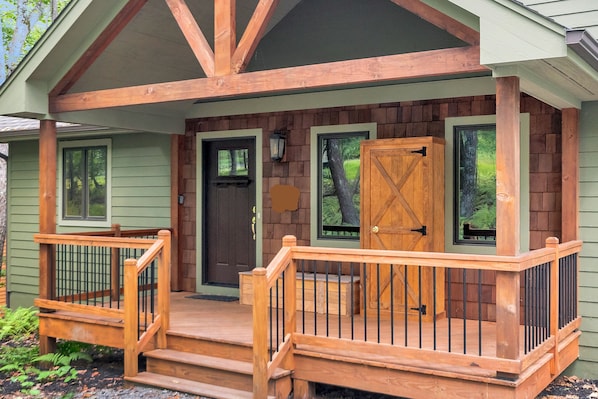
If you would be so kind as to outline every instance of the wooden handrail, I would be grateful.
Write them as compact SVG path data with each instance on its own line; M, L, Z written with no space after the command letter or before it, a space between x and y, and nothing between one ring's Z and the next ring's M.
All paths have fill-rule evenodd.
M451 269L496 271L497 308L502 305L502 312L497 312L497 351L495 357L486 357L429 351L432 358L436 354L448 361L455 357L471 363L483 364L507 376L520 374L536 360L552 351L554 359L558 358L559 341L570 338L563 331L573 332L571 325L579 325L579 317L560 330L558 324L559 303L558 288L558 265L561 258L580 252L582 241L575 241L559 244L557 238L548 238L545 247L515 256L475 255L453 253L327 248L296 246L294 237L285 237L282 248L266 268L255 269L253 274L254 302L254 398L265 398L270 368L284 363L286 368L293 369L293 344L307 340L330 339L302 335L295 332L295 279L285 279L285 316L290 322L285 325L288 336L269 362L267 336L268 313L270 289L278 285L283 272L296 274L296 262L300 260L401 265L414 265L420 267L437 267ZM547 339L541 342L525 354L519 336L521 312L519 299L522 281L522 272L538 267L543 267L550 264L550 291L554 293L550 298L550 333ZM426 352L416 348L393 348L394 352L420 354ZM343 343L365 348L373 344L344 339ZM560 372L560 366L556 360L552 366L554 372ZM292 292L292 312L287 307Z
M131 248L148 249L154 244L155 240L153 239L143 239L116 237L101 237L77 235L57 234L34 234L34 242L41 244L90 246L116 248Z
M125 259L124 282L124 372L126 377L132 377L138 374L138 356L144 346L153 336L157 336L157 348L166 348L166 331L169 326L170 263L171 239L170 231L163 230L158 233L158 238L150 248L138 259ZM138 337L139 310L138 305L139 276L156 258L158 262L158 285L157 310L153 321L145 330L142 335Z

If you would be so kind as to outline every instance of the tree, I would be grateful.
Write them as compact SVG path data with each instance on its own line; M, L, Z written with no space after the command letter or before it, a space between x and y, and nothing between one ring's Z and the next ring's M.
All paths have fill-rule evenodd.
M353 203L353 190L347 179L344 168L344 160L339 139L329 139L327 143L327 149L328 159L331 175L338 199L342 216L342 223L352 225L359 225L359 215Z
M0 84L2 84L36 42L58 14L70 0L0 0L0 20L2 28L2 34L0 38Z

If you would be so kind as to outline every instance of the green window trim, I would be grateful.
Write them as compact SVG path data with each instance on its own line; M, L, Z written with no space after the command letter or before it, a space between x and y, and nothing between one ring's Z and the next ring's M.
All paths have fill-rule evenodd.
M310 234L312 246L320 246L354 248L359 248L359 231L355 232L354 226L358 227L359 223L343 221L346 217L339 211L337 217L325 217L330 213L322 209L330 206L323 206L324 186L332 181L332 177L329 166L329 161L326 157L327 152L326 147L332 139L340 140L340 143L354 146L356 141L376 138L377 127L376 123L364 123L360 124L334 125L328 126L315 126L311 128L310 137L310 162L311 166L310 175L310 205L311 209L310 216ZM345 177L352 177L347 175L347 160L344 160ZM359 205L353 201L357 211L357 218L359 218ZM355 158L354 150L350 159L359 161L359 157ZM343 230L342 234L331 230ZM357 167L357 174L361 167ZM352 225L344 229L342 227ZM348 179L354 181L356 179Z
M59 188L57 205L59 217L58 224L62 226L107 227L111 226L111 139L98 139L96 140L77 140L63 141L59 142L58 165L58 178Z

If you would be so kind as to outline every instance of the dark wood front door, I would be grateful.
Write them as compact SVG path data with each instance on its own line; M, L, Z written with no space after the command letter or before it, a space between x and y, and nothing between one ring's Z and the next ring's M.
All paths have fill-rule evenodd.
M255 142L254 138L243 138L212 141L205 141L203 147L204 170L203 205L203 284L227 286L239 286L239 272L248 271L255 267L256 259L256 244L255 223L256 219Z

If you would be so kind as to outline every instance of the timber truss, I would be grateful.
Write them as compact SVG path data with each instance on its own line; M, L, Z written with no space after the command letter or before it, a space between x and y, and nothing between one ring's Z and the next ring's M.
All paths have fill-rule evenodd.
M480 65L479 33L418 0L388 0L458 38L468 44L463 47L433 50L342 61L253 72L246 72L246 68L267 28L279 0L259 0L251 18L240 40L236 43L236 0L214 0L214 48L212 49L201 28L184 0L164 0L167 4L206 77L194 79L73 93L69 92L77 81L144 6L148 0L130 0L116 17L59 82L50 92L50 112L56 113L187 100L213 99L255 94L262 94L332 87L343 85L386 82L437 76L487 72L487 67Z

